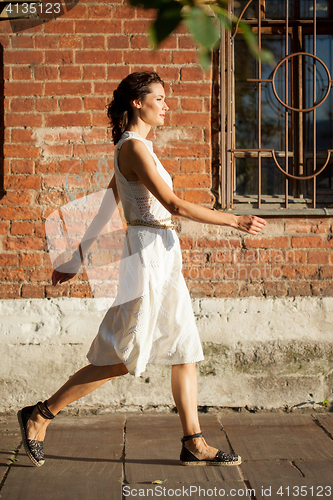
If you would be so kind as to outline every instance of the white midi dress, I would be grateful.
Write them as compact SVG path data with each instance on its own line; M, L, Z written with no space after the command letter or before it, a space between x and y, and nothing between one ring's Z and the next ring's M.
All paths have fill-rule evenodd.
M119 273L119 280L117 296L111 307L106 313L87 355L89 362L98 366L124 363L130 374L138 377L144 372L148 363L171 365L196 362L204 359L202 348L192 309L190 297L182 272L182 259L178 236L173 229L138 225L129 225L138 221L166 225L171 222L171 215L140 181L127 181L118 168L118 154L123 143L128 140L135 139L142 141L154 159L158 173L172 190L172 180L153 151L152 143L133 132L125 131L115 149L114 170L118 191L128 225Z

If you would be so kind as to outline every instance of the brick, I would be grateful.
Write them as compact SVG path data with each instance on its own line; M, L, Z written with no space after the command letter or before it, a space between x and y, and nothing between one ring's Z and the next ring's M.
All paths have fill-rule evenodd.
M70 285L70 296L73 297L91 298L93 297L91 289L89 285L90 284L76 284L76 283Z
M286 237L268 238L250 237L246 237L244 240L244 244L246 248L289 248L289 239Z
M34 172L34 164L33 160L12 160L11 163L11 173L14 174L33 174Z
M14 235L32 235L34 231L34 226L32 222L18 222L14 221L11 225L11 234Z
M175 174L173 178L173 185L176 187L192 187L190 188L197 187L210 187L211 183L211 179L209 175L205 174L194 174L190 175L184 174Z
M106 67L102 66L85 66L83 69L83 80L105 80L106 78Z
M28 250L26 249L35 250L46 250L47 247L45 239L39 238L35 236L30 237L26 236L27 237L8 237L4 239L4 249L9 250Z
M11 44L13 49L23 48L26 49L30 48L34 48L34 38L30 36L18 36L14 37L11 37Z
M191 283L191 280L187 282L187 284L192 298L210 297L214 296L214 286L210 283Z
M74 145L74 156L77 157L81 157L89 155L103 156L104 155L113 154L114 150L114 146L111 144L76 144L78 145Z
M139 20L125 21L123 30L124 34L128 34L130 35L134 34L139 33L147 34L151 21L147 20L143 20Z
M312 294L310 283L306 282L290 282L289 284L288 295L293 297L298 296L311 296Z
M206 96L210 94L210 83L174 83L172 87L173 94L180 96L195 97L202 96Z
M197 82L201 80L205 79L205 74L207 77L207 73L204 73L203 68L200 66L194 66L192 67L186 67L182 68L180 74L181 78L181 81L185 82L192 81Z
M3 207L0 212L0 216L1 220L10 220L8 221L17 220L37 220L41 218L42 213L40 208L35 207L31 208L19 207Z
M112 18L114 19L118 19L127 20L134 19L136 15L136 9L130 6L125 5L122 5L118 6L113 6L112 13Z
M9 222L4 222L0 221L0 235L7 235L9 231L10 226Z
M234 298L238 296L238 288L237 284L233 283L229 283L224 281L225 282L220 283L216 283L214 289L214 297L219 297Z
M19 284L1 284L0 291L0 298L3 299L16 299L20 297L20 293L21 285Z
M223 248L228 250L231 249L240 248L241 244L241 240L231 239L226 240L220 239L214 240L205 238L195 239L195 247L200 248Z
M75 56L75 64L112 64L123 63L123 58L122 51L108 50L101 51L99 50L94 50L90 51L87 50L83 51L76 51Z
M96 5L88 7L88 17L91 18L98 18L107 19L111 18L111 6L109 5ZM112 14L112 19L116 19L118 17L114 15L114 10L113 10ZM126 6L123 6L123 9L126 9ZM121 18L124 19L124 17Z
M91 94L91 83L84 83L80 82L74 83L73 82L69 83L65 83L61 82L62 83L51 82L53 83L45 83L45 95L57 96L66 95L87 95Z
M312 295L317 296L333 296L333 281L312 281L311 284L312 291Z
M63 34L67 35L73 33L74 35L74 21L70 20L66 20L60 19L58 18L56 22L51 22L43 24L45 33L56 33Z
M41 35L39 34L35 36L35 39L36 49L57 49L58 45L59 37L55 35ZM64 37L60 37L60 41L62 38Z
M189 49L197 51L197 46L195 41L192 36L188 36L184 35L186 36L180 36L179 39L179 48L182 49Z
M322 266L320 269L320 278L323 279L332 279L333 277L333 266L329 266L329 265L327 266Z
M67 8L67 12L66 16L67 18L78 19L83 19L87 18L88 13L87 11L87 7L88 6L76 3L72 8Z
M31 80L32 78L32 72L31 68L27 67L16 67L18 68L13 67L12 70L12 79L15 80Z
M95 127L108 127L110 124L108 119L106 113L94 113L92 117L92 126Z
M286 282L281 280L277 280L275 281L266 281L263 283L264 295L267 297L273 297L286 296L288 292L288 286Z
M10 107L11 111L16 112L21 112L24 110L25 112L32 111L33 111L34 107L34 99L28 98L27 99L21 98L12 98L10 103Z
M197 51L185 50L174 50L172 54L172 63L174 64L178 64L182 65L187 64L198 64L199 62L199 56Z
M85 97L83 98L84 108L86 110L104 110L107 104L107 99L104 97Z
M40 269L32 269L30 272L30 281L33 282L47 281L50 282L52 277L53 270L52 268L46 269L48 268L44 268Z
M149 50L140 50L139 52L135 51L129 51L124 53L124 60L125 64L170 64L171 60L171 53L168 51L159 51L153 52Z
M41 184L41 180L39 176L35 175L14 175L5 179L5 189L17 189L15 190L24 189L31 189L36 190L40 189Z
M73 51L65 50L47 50L49 51L45 51L45 64L56 65L73 64ZM80 68L76 68L74 69L78 69Z
M11 254L3 253L1 254L0 255L0 266L3 267L7 267L12 266L17 267L18 265L18 255L16 254Z
M45 296L45 288L43 285L23 284L22 287L21 294L22 298L44 298Z
M3 57L4 64L43 64L43 53L37 50L26 50L22 51L16 50L10 51L5 51Z
M81 33L85 34L90 33L94 34L99 33L105 33L109 35L112 34L121 33L122 29L122 22L118 20L116 21L110 21L104 19L100 21L94 20L79 21L75 21L75 33Z
M307 237L292 237L291 240L291 246L295 248L320 248L325 247L326 240L319 236L309 236Z
M197 111L202 112L203 110L203 99L188 98L185 98L181 99L181 106L182 110L187 111Z
M50 98L44 98L36 99L36 110L41 112L58 111L58 104L57 100L52 97Z
M179 79L179 75L180 69L176 67L170 67L158 66L156 70L159 75L162 79L163 80L177 80ZM170 109L175 109L178 107L176 106L174 107L170 106L171 100L168 96L168 98L167 103ZM174 100L175 104L178 104L177 100Z
M315 251L311 252L310 250L307 255L308 259L308 263L315 264L328 264L329 260L329 253L327 252L321 252Z
M125 66L111 66L107 68L108 72L108 80L115 80L117 83L117 85L112 84L112 93L116 86L118 85L119 81L126 77L130 72L130 68Z
M137 14L137 18L152 19L150 20L155 19L156 15L156 9L142 9L138 8L136 14Z
M211 205L215 198L214 197L210 191L198 190L190 190L186 189L184 193L183 199L192 203L201 204L206 204Z
M12 113L5 116L5 127L21 127L23 126L28 127L42 127L42 116L37 114L27 113L21 113Z
M83 48L86 49L105 49L106 36L95 36L89 35L91 36L85 36L81 39L83 39ZM116 38L118 37L113 37Z
M4 153L7 157L18 158L38 158L39 156L39 148L35 147L36 146L20 145L12 144L8 145L8 144L4 146Z
M185 112L187 113L172 113L172 125L179 127L209 127L211 118L209 114L205 112L201 113L197 112L198 113Z
M55 127L82 126L92 126L90 113L64 113L62 114L58 114L50 115L46 116L45 121L45 126L50 127ZM62 145L60 146L48 146L47 148L49 153L56 152L61 155L71 155L71 146L66 148Z
M52 67L41 66L37 68L36 69L34 75L35 76L35 80L40 80L44 81L45 80L56 80L58 77L58 68Z
M107 48L110 49L126 49L130 47L130 38L127 36L119 35L115 35L117 36L108 36L107 39Z
M83 37L80 35L75 35L73 36L63 36L59 37L59 48L61 49L65 49L69 48L74 49L81 49L82 47L82 43Z
M31 143L36 141L33 138L33 133L31 130L23 129L13 129L11 135L11 142L18 143Z
M43 94L43 89L41 83L30 83L32 82L23 83L5 82L5 96L39 96Z
M133 49L150 49L151 47L150 40L149 42L149 37L146 35L132 35L130 38L130 42L132 50Z
M61 283L63 284L55 286L51 285L45 285L45 295L47 298L62 297L68 297L70 288L69 289L69 284L65 283Z
M25 281L26 277L26 271L21 269L18 269L6 268L4 269L0 269L0 282L18 282Z
M59 105L60 111L65 111L63 112L70 111L81 111L82 109L82 100L79 98L65 98L63 99L59 99ZM65 139L60 139L63 140Z
M20 265L22 268L27 267L40 267L42 264L42 254L38 254L34 252L35 253L21 253L19 257L20 259Z
M259 297L264 296L264 292L263 285L262 283L241 283L239 286L239 296L241 297L245 297L254 296Z

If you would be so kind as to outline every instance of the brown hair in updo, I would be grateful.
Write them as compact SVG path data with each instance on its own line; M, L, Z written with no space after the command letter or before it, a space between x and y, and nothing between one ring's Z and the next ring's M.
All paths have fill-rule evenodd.
M108 107L107 115L110 120L112 128L112 135L114 144L117 144L122 134L126 129L132 117L132 109L131 102L134 100L144 100L146 95L150 93L151 91L149 87L151 83L161 83L164 87L164 83L156 72L133 72L124 79L123 79L117 88L113 93L113 99Z

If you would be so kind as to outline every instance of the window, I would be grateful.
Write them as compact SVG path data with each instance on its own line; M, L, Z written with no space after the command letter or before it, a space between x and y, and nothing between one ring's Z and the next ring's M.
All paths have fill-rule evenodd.
M331 90L333 70L333 35L332 30L333 2L326 0L246 0L229 3L229 9L251 26L252 31L258 36L259 45L268 49L273 53L275 60L272 66L253 59L237 27L233 33L227 32L222 33L221 59L221 123L226 125L221 135L221 184L220 200L222 208L256 208L267 211L284 208L304 212L304 210L333 207L333 118L332 114L333 94Z

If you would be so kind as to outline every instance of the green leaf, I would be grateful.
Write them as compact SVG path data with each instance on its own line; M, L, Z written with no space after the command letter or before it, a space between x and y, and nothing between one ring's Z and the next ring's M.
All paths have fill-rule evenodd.
M157 17L154 23L150 26L149 31L150 36L154 47L156 49L160 43L170 35L182 20L181 12L183 5L178 2L174 0L172 0L167 3L164 3L160 8L158 12Z
M187 26L191 32L196 41L207 50L209 51L215 47L217 42L219 38L219 34L215 24L210 16L202 9L197 7L193 7L190 11L185 18L185 22Z

